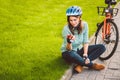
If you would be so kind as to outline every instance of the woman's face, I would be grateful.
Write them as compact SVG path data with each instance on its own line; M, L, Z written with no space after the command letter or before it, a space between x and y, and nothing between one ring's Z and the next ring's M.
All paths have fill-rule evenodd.
M75 27L79 24L80 20L80 16L74 17L76 16L70 16L69 19L70 24L74 27Z

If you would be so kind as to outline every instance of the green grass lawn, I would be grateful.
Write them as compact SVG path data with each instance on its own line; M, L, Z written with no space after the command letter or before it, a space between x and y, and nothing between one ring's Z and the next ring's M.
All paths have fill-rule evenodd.
M61 1L53 0L0 0L0 80L59 80L64 73L64 72L68 67L68 66L61 57L60 46L61 48L62 40L61 33L64 25L68 22L66 22L66 17L65 13L67 8L72 5L77 5L82 7L83 11L83 17L82 15L83 20L87 21L89 25L89 30L91 36L95 32L96 28L96 23L100 21L101 17L98 17L97 10L96 6L100 5L104 5L104 0L85 0L87 1L81 0L59 0Z

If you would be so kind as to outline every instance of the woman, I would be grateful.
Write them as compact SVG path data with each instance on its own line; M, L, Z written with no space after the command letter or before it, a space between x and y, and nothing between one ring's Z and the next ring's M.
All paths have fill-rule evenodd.
M74 68L75 71L80 72L83 70L83 66L85 66L89 68L97 70L101 70L105 68L104 65L100 64L94 63L92 61L99 57L105 50L105 48L102 44L96 45L94 45L88 46L89 41L88 40L88 26L87 22L86 22L82 20L81 19L82 11L80 7L76 6L72 6L68 8L66 12L68 25L65 26L62 32L62 35L64 40L61 48L62 52L62 56L67 62L71 62L77 64Z

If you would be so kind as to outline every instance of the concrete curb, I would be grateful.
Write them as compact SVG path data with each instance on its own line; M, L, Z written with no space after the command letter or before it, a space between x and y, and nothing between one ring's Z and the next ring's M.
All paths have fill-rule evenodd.
M60 80L70 80L70 77L71 79L73 72L72 74L73 65L70 65L69 69L65 71L65 73Z

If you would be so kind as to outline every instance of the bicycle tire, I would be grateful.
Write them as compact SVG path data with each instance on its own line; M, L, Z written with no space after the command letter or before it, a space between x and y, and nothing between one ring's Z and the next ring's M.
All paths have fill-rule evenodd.
M115 37L113 41L115 42L113 42L114 44L114 45L111 51L110 52L106 52L110 50L108 49L107 46L110 47L112 46L110 45L112 41L112 39L110 43L105 43L105 41L101 40L103 41L102 44L104 44L106 48L106 51L98 58L101 60L106 60L112 57L114 53L115 52L118 45L119 38L119 34L117 26L112 20L106 20L108 21L106 22L111 24L111 31L113 29L114 32L115 30L114 34L115 32ZM99 35L103 36L102 35L101 33L100 35L100 31L102 31L102 27L104 24L104 22L102 22L99 27L97 31L95 40L95 44L101 44L101 42L98 42L99 36ZM114 36L110 36L110 38L112 37ZM112 31L111 34L113 33ZM100 38L102 39L102 37ZM114 40L115 40L116 41L114 41Z

